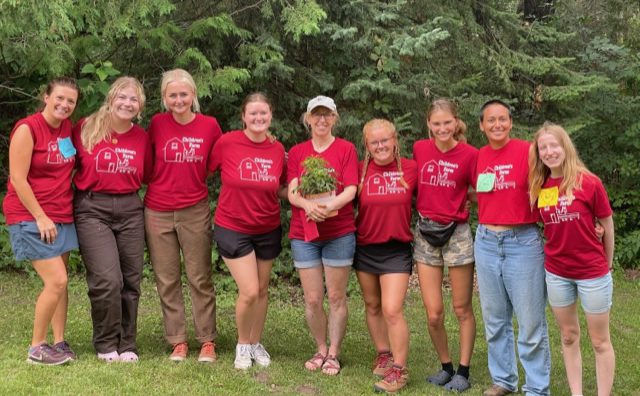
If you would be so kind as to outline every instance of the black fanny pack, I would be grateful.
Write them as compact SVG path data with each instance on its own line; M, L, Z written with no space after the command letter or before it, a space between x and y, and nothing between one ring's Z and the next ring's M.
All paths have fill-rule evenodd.
M453 221L447 224L441 224L421 216L418 224L420 232L429 244L435 247L442 247L448 242L456 229L457 223Z

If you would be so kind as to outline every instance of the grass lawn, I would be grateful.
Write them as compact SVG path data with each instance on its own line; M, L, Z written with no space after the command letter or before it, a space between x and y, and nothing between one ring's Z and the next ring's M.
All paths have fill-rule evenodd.
M341 359L344 371L335 378L305 371L302 363L314 353L313 343L305 325L299 290L282 286L272 290L265 334L263 342L273 358L273 364L267 369L251 369L245 373L233 369L235 347L234 292L219 292L217 317L219 335L217 341L218 361L212 365L197 363L198 343L191 337L191 354L186 362L176 364L167 359L169 349L164 340L159 302L152 279L144 279L138 327L138 342L141 359L137 364L107 364L97 361L91 342L91 325L86 283L82 277L72 277L69 288L70 300L67 339L79 355L79 361L63 367L40 367L24 363L32 328L33 303L40 288L40 280L22 274L0 272L1 339L0 368L0 395L47 394L208 395L244 394L305 395L337 395L372 394L374 380L369 367L375 354L365 326L362 297L354 291L349 299L350 317ZM626 280L617 272L611 325L612 335L617 356L617 365L614 395L640 395L640 371L638 360L640 353L640 281ZM440 368L427 333L425 315L419 293L413 289L407 297L406 314L410 324L411 340L409 367L410 379L408 387L402 394L438 395L450 393L425 383L424 376ZM465 394L476 395L491 384L486 364L486 346L477 295L474 302L478 326L478 335L471 369L472 389ZM560 396L569 394L562 361L558 331L553 318L549 317L553 365L551 392ZM594 359L583 322L584 395L595 395ZM456 326L454 315L448 314L447 321L453 356L457 356ZM218 278L215 283L228 285L230 280Z

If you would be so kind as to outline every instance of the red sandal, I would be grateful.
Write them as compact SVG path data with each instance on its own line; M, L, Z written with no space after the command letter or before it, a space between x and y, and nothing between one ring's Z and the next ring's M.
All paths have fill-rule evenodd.
M304 365L306 370L312 371L316 371L319 369L324 367L326 356L323 355L319 352L315 353L310 359L306 361Z

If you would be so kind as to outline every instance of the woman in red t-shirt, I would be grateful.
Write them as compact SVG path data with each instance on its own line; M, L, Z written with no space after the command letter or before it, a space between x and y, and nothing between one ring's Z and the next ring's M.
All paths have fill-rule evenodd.
M313 371L320 369L325 375L337 375L341 369L338 357L346 328L347 314L346 290L355 248L355 225L352 201L356 195L358 180L358 169L357 154L353 144L332 134L338 118L337 108L332 98L320 95L309 101L302 121L311 134L311 139L292 147L288 155L287 177L289 181L289 200L292 206L292 215L289 234L294 262L299 274L304 292L306 320L316 343L316 352L305 364L305 369ZM306 199L298 191L299 181L304 172L303 161L312 155L323 158L337 182L335 197L323 204ZM329 305L328 319L323 307L325 279ZM331 342L327 346L327 333Z
M476 165L478 150L467 144L464 135L467 125L458 117L457 106L449 100L440 99L433 102L428 110L426 118L430 138L416 142L413 149L413 157L417 163L419 175L416 205L420 218L415 230L414 253L423 301L427 312L429 334L443 369L426 378L428 382L453 391L461 392L469 388L469 370L476 332L475 320L472 305L474 263L473 240L468 220L469 216L467 197ZM444 307L442 293L442 284L445 265L447 269L451 288L453 309L458 321L459 329L460 357L458 369L454 370L448 347L447 335L444 324ZM425 225L439 227L449 226L454 228L448 240L437 242L426 238L421 230Z
M409 344L409 332L403 312L403 307L413 263L411 252L411 207L417 179L416 162L401 157L397 132L392 122L382 119L373 119L363 126L363 137L366 154L360 170L360 181L358 189L357 244L353 267L356 271L363 295L368 329L377 353L373 366L373 373L382 378L373 386L377 391L395 392L405 387L408 378L407 363Z
M149 176L151 163L147 133L132 121L139 119L145 103L144 89L138 80L132 77L120 77L111 86L103 104L98 111L78 123L74 129L73 140L78 152L77 171L73 180L76 187L74 202L74 215L82 257L85 265L93 326L93 344L99 360L108 361L136 362L138 358L136 343L138 303L140 296L140 285L144 260L144 228L143 205L138 193L144 179Z
M214 219L214 238L220 255L229 269L238 287L238 297L236 301L236 321L238 336L234 366L238 369L246 370L254 363L265 368L271 361L270 355L261 343L268 305L268 289L272 265L281 250L280 199L286 198L285 149L269 132L272 116L272 107L267 97L261 93L253 93L246 97L241 108L243 130L227 132L217 141L209 166L210 171L220 171L222 184Z
M582 395L582 362L580 348L580 329L577 311L577 298L581 300L595 356L598 395L610 395L614 378L615 358L609 330L609 313L612 302L613 284L611 274L614 252L614 228L612 213L607 194L599 178L589 171L580 159L568 134L561 126L546 122L535 135L529 157L530 202L539 209L540 217L544 224L546 285L549 302L561 332L563 357L570 390L573 395ZM597 218L605 230L602 243L594 230Z
M215 361L216 313L215 293L212 278L212 264L211 255L212 239L211 218L206 180L208 173L207 167L215 143L222 134L216 118L201 114L194 80L189 73L180 68L164 72L161 83L162 104L168 111L153 116L148 131L153 158L153 171L144 200L145 229L147 242L164 320L165 338L173 347L169 359L178 362L186 360L188 352L187 333L181 273L181 262L183 258L191 298L192 314L196 338L201 345L198 361L206 363Z
M71 142L71 123L68 119L76 107L79 91L76 81L62 76L49 82L43 95L44 106L42 111L18 121L10 135L9 156L9 177L6 195L3 202L3 210L9 229L12 248L16 260L30 260L35 270L43 281L44 286L36 301L32 339L28 354L27 363L57 365L75 359L75 355L64 339L68 300L67 291L67 266L70 252L78 247L76 232L73 222L71 175L75 161L75 151ZM49 323L53 329L54 346L46 343Z

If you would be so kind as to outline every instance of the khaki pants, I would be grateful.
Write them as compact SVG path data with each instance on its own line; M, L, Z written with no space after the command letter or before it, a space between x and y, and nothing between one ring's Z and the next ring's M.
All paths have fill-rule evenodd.
M184 301L181 278L181 251L184 262L192 304L192 313L197 341L201 343L214 340L216 336L216 305L212 274L211 250L212 246L211 218L207 200L203 200L196 205L175 211L161 212L146 208L144 212L147 243L150 254L163 314L166 340L171 344L187 342Z
M138 305L140 294L140 285L144 255L144 232L143 205L137 193L119 195L77 191L74 200L75 223L80 247L80 251L86 270L86 274L93 326L93 343L97 353L136 351L136 337Z

